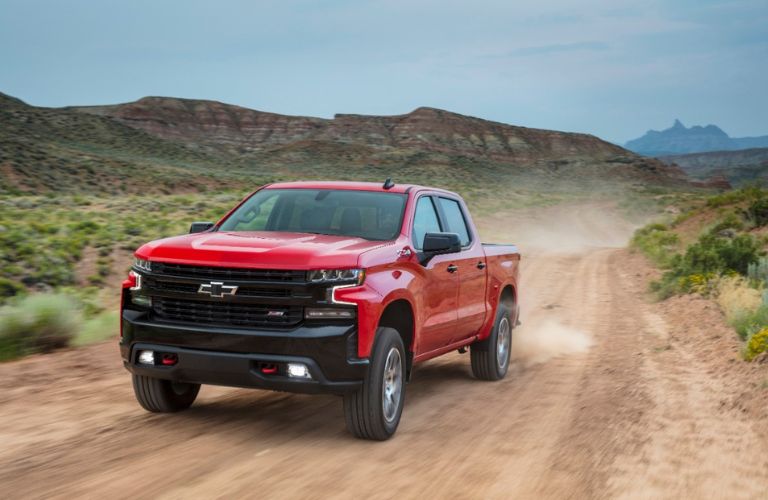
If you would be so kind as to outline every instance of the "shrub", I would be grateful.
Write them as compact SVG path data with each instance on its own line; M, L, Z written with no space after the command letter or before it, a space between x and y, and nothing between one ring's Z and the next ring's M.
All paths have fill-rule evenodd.
M665 272L660 281L652 284L652 290L658 292L660 298L666 298L677 293L696 291L700 291L706 281L706 289L709 290L709 283L714 277L732 274L746 275L750 264L758 261L759 244L751 235L744 234L731 238L722 238L709 233L704 235L695 243L689 246L684 254L674 256L670 261L669 270Z
M744 223L741 217L740 217L734 213L730 213L710 229L710 234L717 235L728 230L740 230L744 228Z
M768 327L765 327L752 335L747 342L744 352L744 358L748 361L752 360L761 353L768 352Z
M678 278L677 285L680 291L687 293L697 293L703 295L708 295L713 288L717 277L714 273L707 273L703 274L694 274Z
M726 321L738 331L740 338L745 339L757 329L768 324L764 322L768 317L768 306L763 311L763 291L750 287L748 281L740 277L727 277L720 280L717 287L717 301L726 316Z
M745 340L755 333L768 325L768 305L764 304L754 310L742 309L735 312L730 322L740 337Z
M745 234L739 235L733 238L720 238L711 234L703 235L696 243L689 246L684 256L673 262L673 266L680 275L699 273L720 273L732 271L746 276L749 263L757 262L758 258L759 246L757 242L751 235Z
M71 298L60 294L38 294L24 297L0 309L0 359L9 359L36 352L47 352L54 349L68 346L79 329L82 317L79 309Z
M631 241L631 245L639 250L655 263L663 267L668 266L675 254L676 247L679 243L679 239L677 235L669 231L666 225L656 223L646 226L636 231Z
M765 191L757 187L749 187L738 190L733 190L711 197L707 200L706 205L713 208L739 203L745 201L757 199L765 195Z
M755 227L760 227L768 225L768 196L765 195L758 198L751 203L745 211L745 214Z
M104 312L86 321L74 340L72 345L81 346L105 340L115 336L119 333L119 318L117 313L113 312Z
M764 286L764 287L768 285L768 257L761 257L755 262L748 264L747 271L747 275L753 283Z
M23 284L10 279L0 277L0 304L9 298L19 295L22 295L26 293L26 289Z

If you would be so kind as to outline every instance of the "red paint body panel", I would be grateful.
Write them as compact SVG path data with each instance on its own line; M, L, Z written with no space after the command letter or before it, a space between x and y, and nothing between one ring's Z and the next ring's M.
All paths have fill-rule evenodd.
M366 274L363 285L336 289L334 299L357 305L358 331L358 356L363 359L370 355L379 321L387 306L398 300L407 301L413 312L413 344L407 347L413 352L415 361L422 361L485 338L490 334L502 292L508 287L519 305L518 280L520 254L513 245L482 245L464 201L458 195L439 189L396 184L389 192L408 194L400 235L393 241L370 241L360 238L300 233L274 232L207 232L162 239L146 244L137 250L136 257L161 262L238 268L307 270L362 268ZM425 267L420 264L411 238L416 201L419 196L437 196L459 200L473 242L459 253L434 256ZM326 189L384 191L381 184L354 182L291 182L267 185L260 189ZM513 325L517 320L519 306L513 310ZM453 273L446 271L452 264L459 269ZM231 211L217 225L225 220Z

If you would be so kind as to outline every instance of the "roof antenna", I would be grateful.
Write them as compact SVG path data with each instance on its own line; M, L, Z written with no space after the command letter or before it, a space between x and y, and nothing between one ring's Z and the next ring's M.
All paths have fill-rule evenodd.
M383 189L386 190L388 190L395 186L395 184L392 180L391 178L387 178L384 183L383 185Z

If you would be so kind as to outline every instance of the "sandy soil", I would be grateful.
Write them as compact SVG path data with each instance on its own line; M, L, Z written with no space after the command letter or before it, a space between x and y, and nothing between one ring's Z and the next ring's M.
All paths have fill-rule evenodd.
M573 211L559 214L549 241L541 235L525 248L522 326L515 330L513 366L507 379L493 384L471 379L468 355L451 354L420 366L407 390L406 408L396 438L382 444L355 440L345 432L340 399L332 396L305 396L204 386L195 407L178 415L150 415L134 402L128 374L122 368L114 342L0 365L0 482L4 498L70 498L76 496L123 498L255 497L268 498L415 498L766 498L768 494L768 365L745 364L738 360L738 343L712 302L687 297L653 305L644 293L653 271L642 258L618 247L616 233L628 230ZM557 246L570 230L597 235ZM550 254L535 249L536 244L565 251Z

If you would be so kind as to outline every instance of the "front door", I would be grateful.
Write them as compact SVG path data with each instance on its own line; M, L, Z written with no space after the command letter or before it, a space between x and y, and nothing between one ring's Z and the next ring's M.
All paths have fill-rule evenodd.
M450 343L455 333L458 303L459 283L458 273L453 268L457 254L435 256L423 270L428 286L412 292L421 298L422 328L416 355L432 351ZM420 252L426 234L443 232L432 196L423 196L418 199L414 216L412 236L413 244Z

